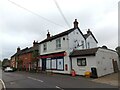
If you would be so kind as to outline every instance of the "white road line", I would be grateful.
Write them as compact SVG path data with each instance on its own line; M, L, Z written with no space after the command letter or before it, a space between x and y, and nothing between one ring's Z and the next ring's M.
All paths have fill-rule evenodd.
M40 82L44 82L42 80L31 77L26 77L33 80L35 80Z
M65 90L63 89L58 86L55 87L61 90Z
M6 90L5 84L1 78L0 80L3 86L3 90Z

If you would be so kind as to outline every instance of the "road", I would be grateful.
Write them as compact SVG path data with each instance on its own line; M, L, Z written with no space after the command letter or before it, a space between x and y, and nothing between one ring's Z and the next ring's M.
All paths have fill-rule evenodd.
M106 84L102 84L98 83L92 81L91 79L80 76L73 77L68 75L52 74L54 75L49 74L33 73L18 71L16 72L3 72L2 78L5 84L6 88L57 88L62 90L64 88L117 88L117 87Z

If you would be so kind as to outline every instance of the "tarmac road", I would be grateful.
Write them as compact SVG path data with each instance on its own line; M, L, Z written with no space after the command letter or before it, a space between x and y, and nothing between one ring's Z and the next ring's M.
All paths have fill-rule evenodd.
M52 74L54 75L49 74L33 73L18 71L16 72L3 72L3 80L5 83L6 88L57 88L63 90L61 89L68 88L118 88L118 87L106 84L99 83L91 81L91 79L79 76L75 77L73 77L68 75Z

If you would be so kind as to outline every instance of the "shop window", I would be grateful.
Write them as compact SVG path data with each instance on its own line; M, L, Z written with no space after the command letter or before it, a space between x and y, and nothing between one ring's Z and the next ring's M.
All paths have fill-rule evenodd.
M62 59L57 59L57 69L59 70L63 70L64 68L63 69L64 64L63 63L63 59L61 58Z
M86 66L86 58L78 58L77 61L77 65L80 66Z
M52 69L56 69L57 68L56 63L56 59L52 59Z
M46 69L51 69L51 59L46 59Z

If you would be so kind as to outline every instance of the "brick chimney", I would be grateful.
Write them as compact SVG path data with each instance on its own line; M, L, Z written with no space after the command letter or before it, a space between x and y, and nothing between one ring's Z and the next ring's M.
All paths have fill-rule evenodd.
M51 37L50 36L49 30L47 34L47 39Z
M34 40L33 45L33 47L38 44L38 43L39 42Z
M20 51L20 47L18 47L17 50L18 53Z
M88 29L87 34L91 34L92 32L91 33L90 29Z
M77 27L78 29L78 23L76 18L74 22L73 22L75 30Z

